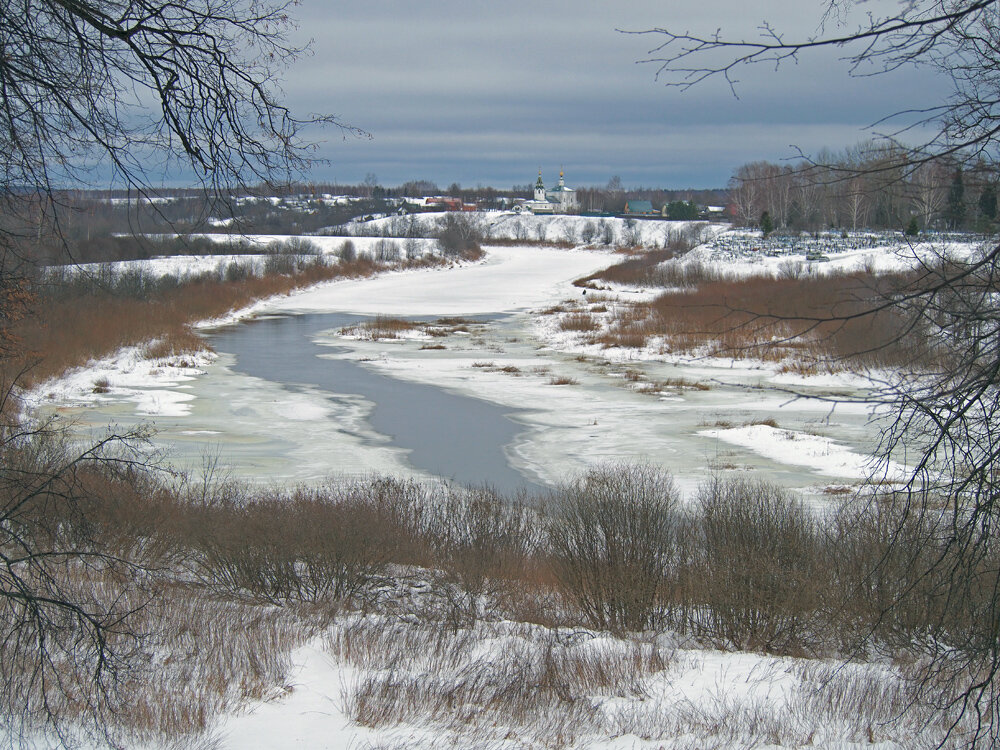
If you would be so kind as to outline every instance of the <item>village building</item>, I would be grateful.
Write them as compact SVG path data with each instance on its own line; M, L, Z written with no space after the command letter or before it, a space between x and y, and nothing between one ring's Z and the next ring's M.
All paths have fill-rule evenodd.
M556 206L556 210L561 213L569 213L577 210L579 206L575 190L566 186L563 171L560 170L558 185L550 191L545 191L545 199Z
M646 200L630 200L625 203L624 213L628 215L647 216L655 216L659 214L654 209L650 201Z
M560 171L559 181L556 187L551 190L545 190L540 168L534 190L533 199L522 201L515 206L515 210L526 211L536 214L568 213L576 211L579 205L575 190L566 186L563 172Z

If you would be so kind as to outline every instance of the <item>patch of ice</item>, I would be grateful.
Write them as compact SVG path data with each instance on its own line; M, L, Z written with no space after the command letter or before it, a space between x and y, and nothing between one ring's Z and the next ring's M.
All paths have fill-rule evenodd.
M136 414L144 416L182 416L189 413L194 396L176 391L186 382L194 380L217 357L214 353L206 351L152 360L145 358L145 347L125 347L114 354L70 371L63 376L40 383L24 396L25 406L30 410L47 401L76 405L121 398L136 403Z
M764 425L750 425L734 428L702 430L698 434L748 449L764 457L784 464L805 466L823 475L861 479L869 477L876 468L875 459L871 456L860 454L830 438ZM890 473L898 477L903 476L904 467L893 463Z
M136 414L143 416L185 416L190 413L190 403L196 398L190 394L177 392L176 390L152 389L145 389L131 392L125 397L136 404Z

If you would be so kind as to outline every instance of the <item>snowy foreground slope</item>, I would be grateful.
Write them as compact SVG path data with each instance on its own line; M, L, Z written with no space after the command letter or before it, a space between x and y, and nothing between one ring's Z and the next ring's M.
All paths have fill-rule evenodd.
M511 620L431 626L419 614L434 606L431 584L414 571L385 598L406 601L394 611L343 614L323 629L305 628L283 645L281 677L265 694L227 709L197 743L207 748L470 748L587 747L602 750L747 747L900 748L935 747L942 729L919 713L905 714L909 696L899 685L906 666L887 659L865 664L712 650L664 633L619 638L579 628L549 628ZM232 318L339 311L371 316L502 316L501 321L435 337L427 327L380 340L344 330L324 333L333 357L350 358L379 373L438 386L525 410L525 434L507 450L512 464L545 484L605 461L638 457L670 468L689 495L709 470L757 473L818 494L831 485L857 483L867 475L867 410L792 403L781 389L791 382L820 394L857 392L864 384L845 376L792 379L763 363L722 361L664 362L652 352L582 351L538 314L543 308L584 298L572 282L617 260L609 250L490 246L485 262L336 282L258 304ZM284 482L315 480L356 459L364 469L428 478L407 465L406 452L388 450L363 437L364 414L343 412L324 395L240 377L213 355L150 363L138 351L121 353L41 388L34 396L38 408L58 408L97 428L111 414L120 423L153 419L165 446L205 434L207 442L225 446L234 417L228 406L254 411L260 426L298 441L282 458L293 467L285 476L269 468L268 479ZM780 266L755 254L721 259L725 242L696 249L690 260L731 268ZM850 263L899 265L876 246L850 258ZM649 381L674 383L645 394L633 387L637 370ZM542 221L547 235L568 234L565 226ZM607 294L629 296L649 292L622 288ZM776 414L780 427L760 424ZM98 379L108 390L94 393Z
M664 637L627 640L584 630L553 630L512 622L485 623L443 634L432 626L376 617L348 617L295 651L281 697L251 706L223 719L214 734L218 748L532 748L575 747L599 750L642 750L658 748L932 748L941 734L922 725L920 716L899 717L905 702L895 670L887 665L846 665L835 660L783 658L680 647Z

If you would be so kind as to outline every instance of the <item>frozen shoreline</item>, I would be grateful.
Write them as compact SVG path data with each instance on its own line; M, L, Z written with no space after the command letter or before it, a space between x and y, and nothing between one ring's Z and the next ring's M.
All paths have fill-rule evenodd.
M485 400L515 410L523 431L505 448L510 464L542 483L554 484L604 461L642 461L668 468L687 498L712 475L756 476L820 499L828 486L857 486L864 477L871 429L867 406L791 399L788 386L816 393L862 394L867 381L849 374L805 377L780 374L772 364L743 361L661 357L653 351L607 350L582 346L538 310L583 296L571 281L618 260L606 252L504 247L492 249L484 262L441 269L397 272L366 280L330 282L300 293L265 300L203 328L238 324L241 319L323 312L415 317L486 315L490 322L439 322L378 339L330 327L310 337L324 350L319 359L345 359L379 374ZM133 348L49 383L33 395L36 406L78 419L77 435L152 419L171 463L195 473L213 453L219 460L219 476L282 486L320 482L332 475L383 473L429 481L435 478L412 467L407 454L371 427L371 401L306 385L283 385L239 372L226 352L149 361ZM206 743L223 748L266 747L439 746L443 737L416 721L374 730L352 722L345 700L368 673L334 658L320 635L293 650L286 682L217 718ZM812 688L803 666L824 662L669 645L675 658L648 683L648 693L636 701L599 695L595 700L608 715L629 712L642 721L661 722L671 709L688 707L712 720L735 707L781 716ZM524 623L479 623L473 630L477 659L526 640ZM613 736L584 737L588 745L606 750L664 745L623 730ZM818 737L848 748L848 728L821 725ZM583 633L595 648L622 646L605 634ZM879 677L889 670L877 663L859 668L859 674Z
M582 294L571 282L618 260L609 252L531 247L490 247L485 261L442 268L395 272L368 279L327 282L301 292L264 300L221 321L205 321L206 328L254 317L322 312L419 317L501 314L501 321L430 341L425 333L404 331L397 339L364 340L334 331L322 332L315 341L339 349L323 356L349 358L379 373L518 409L523 430L505 450L511 465L533 480L551 486L598 463L637 460L659 465L673 472L687 495L713 472L753 470L769 480L813 493L831 482L852 483L862 479L856 467L865 464L867 409L845 404L830 415L829 405L788 400L788 376L751 362L674 361L622 351L589 351L576 346L536 311ZM234 476L270 484L316 482L332 475L383 472L425 479L429 476L407 464L407 451L389 445L365 422L373 406L362 399L337 397L314 388L289 388L234 373L231 360L211 354L183 360L145 362L139 352L125 352L49 384L34 395L34 405L68 414L80 422L80 431L153 420L169 460L194 471L208 452L218 453ZM840 441L850 470L831 471L827 458L802 456L795 441L785 441L795 456L723 439L709 429L717 422L750 423L766 417L779 420L782 428L801 436ZM847 375L795 382L806 389L858 392L864 382ZM639 370L656 379L695 383L705 390L680 387L642 394L629 380ZM95 383L106 384L107 392L95 393ZM427 349L429 342L445 349Z

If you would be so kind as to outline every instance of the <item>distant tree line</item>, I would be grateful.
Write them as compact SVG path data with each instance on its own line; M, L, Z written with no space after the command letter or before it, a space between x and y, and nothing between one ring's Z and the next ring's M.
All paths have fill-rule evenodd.
M727 202L727 192L721 189L672 189L640 187L625 189L619 176L611 178L604 187L577 187L576 189L581 211L617 214L623 213L626 201L649 200L658 212L665 205L668 210L668 219L683 220L697 218L699 206L725 206Z
M210 197L201 191L179 190L163 197L141 196L136 194L82 191L69 191L58 196L58 210L61 235L58 239L39 231L30 212L23 211L17 216L6 213L0 205L0 225L22 237L21 253L37 263L100 262L147 257L151 251L144 247L143 235L182 235L195 233L308 234L364 216L387 213L395 209L386 199L366 198L339 203L323 198L323 193L294 193L255 195L250 192L222 199ZM193 251L177 246L177 251L183 253ZM157 251L163 250L158 243L153 243Z
M382 215L400 210L401 198L447 195L486 209L502 209L516 199L531 197L534 185L515 185L508 189L480 186L465 188L454 182L443 190L431 180L413 180L392 188L380 185L375 175L369 174L361 184L345 184L314 182L279 186L255 185L228 196L212 195L199 188L170 188L159 193L118 190L70 190L59 192L56 207L61 234L59 240L45 239L38 228L48 219L43 211L22 210L16 217L0 207L0 225L18 236L32 240L23 251L38 263L109 261L143 257L149 253L136 247L135 235L211 233L284 234L308 234L372 215ZM726 205L728 198L725 190L670 190L640 187L626 190L617 176L602 187L576 187L581 212L621 214L628 200L649 200L657 211L666 206L668 219L683 220L698 218L700 205ZM406 212L420 210L407 205ZM115 235L133 237L126 241ZM335 200L350 195L351 200Z
M897 229L913 234L927 230L961 230L992 231L997 221L997 186L1000 174L982 164L966 164L944 158L910 164L903 149L884 143L863 143L839 153L823 152L814 159L779 164L763 161L747 163L736 169L729 185L729 201L736 223L760 228L765 221L773 230L813 230L823 228L857 229L862 228Z

